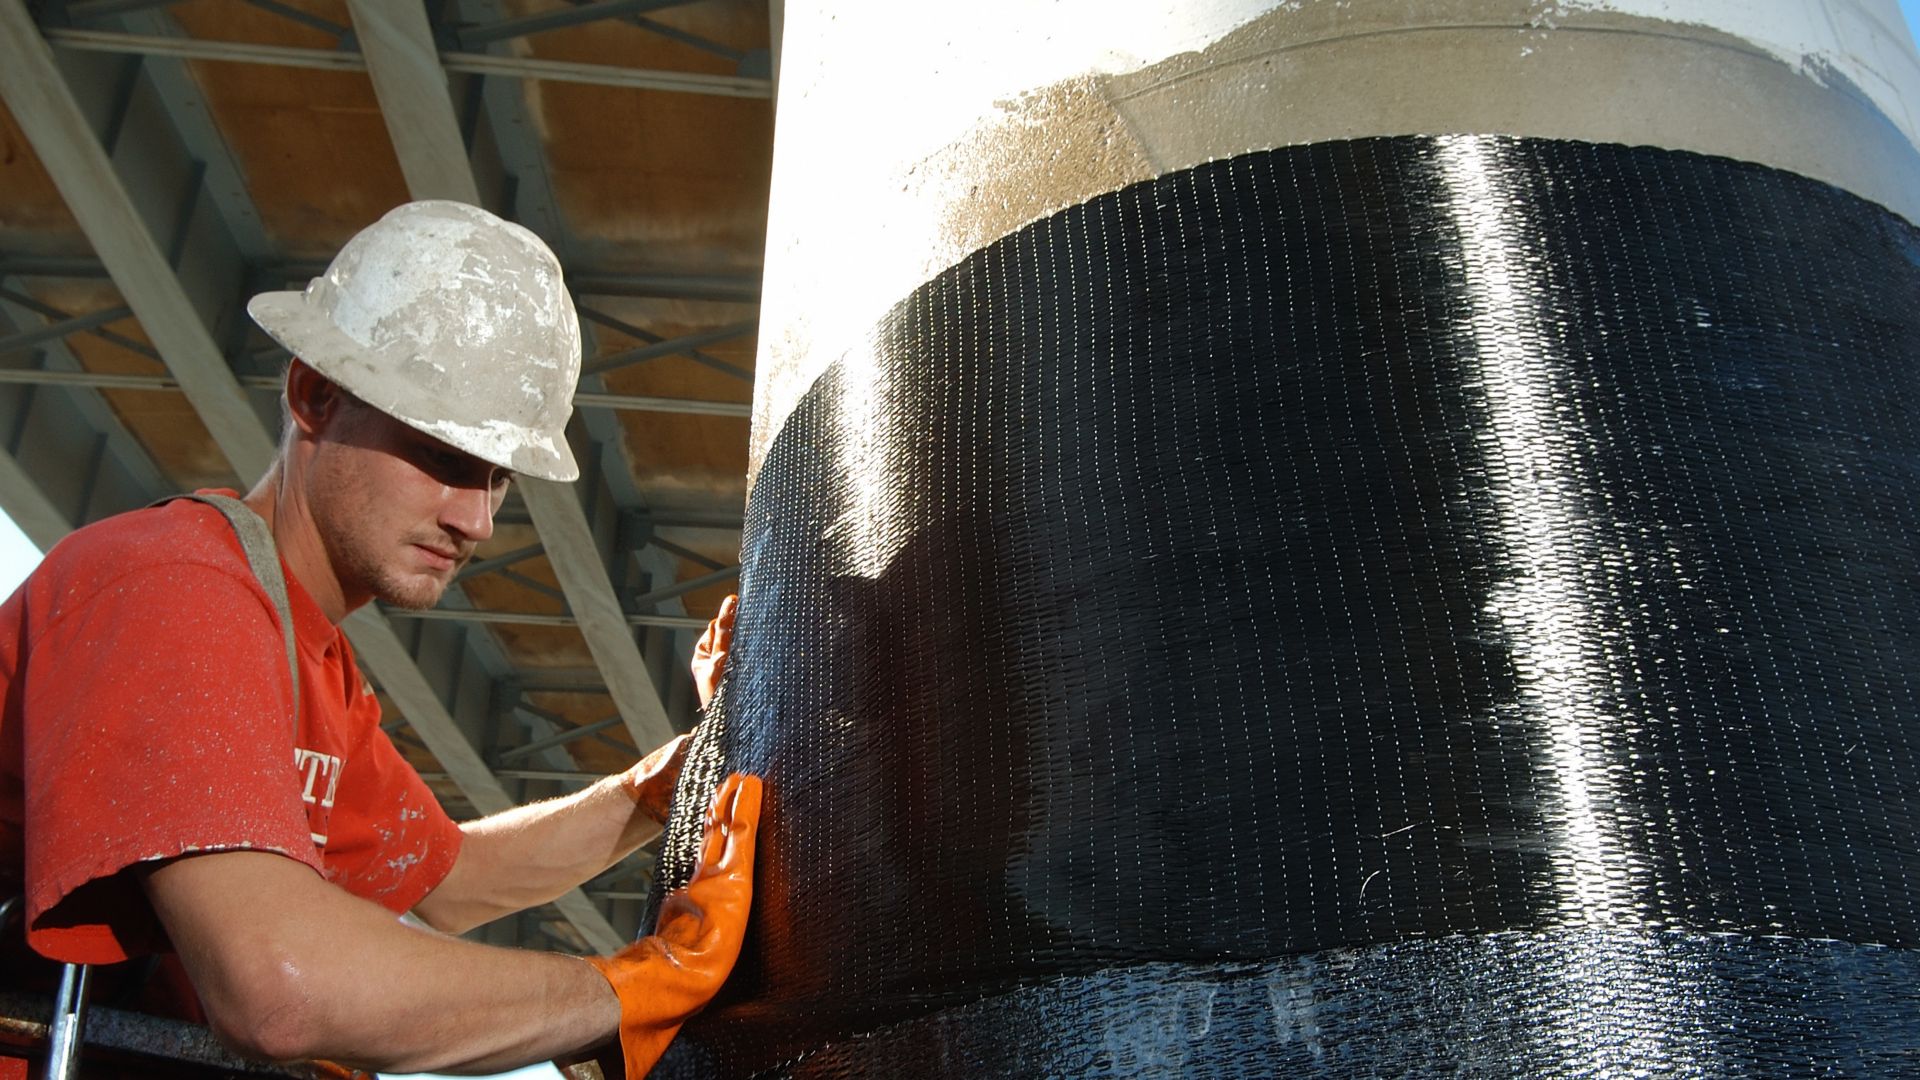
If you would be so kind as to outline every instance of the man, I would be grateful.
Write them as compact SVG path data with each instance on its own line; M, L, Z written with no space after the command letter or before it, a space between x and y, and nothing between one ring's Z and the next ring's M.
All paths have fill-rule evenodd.
M701 874L663 907L658 933L607 959L492 948L402 925L403 911L449 935L561 895L656 835L681 762L681 739L583 793L455 826L378 727L379 709L337 624L370 599L417 609L433 606L491 527L514 472L565 482L579 473L563 434L579 364L579 329L555 259L533 234L462 203L424 202L402 206L355 237L307 291L256 296L249 313L296 356L285 377L286 428L274 465L243 501L269 530L286 578L282 607L220 509L180 500L97 523L63 540L0 612L0 889L24 889L27 941L52 960L106 964L168 947L177 951L214 1031L242 1054L272 1060L324 1059L384 1070L494 1071L577 1051L619 1032L632 1076L644 1075L682 1021L716 992L738 954L749 900L759 781L730 776L710 810ZM702 645L708 681L724 658L731 618L719 619Z

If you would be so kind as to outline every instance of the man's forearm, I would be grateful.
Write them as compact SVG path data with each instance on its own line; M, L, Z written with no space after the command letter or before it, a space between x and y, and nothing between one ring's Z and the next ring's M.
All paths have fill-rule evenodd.
M147 892L187 968L218 1034L242 1053L277 1060L323 1058L386 1071L494 1072L578 1050L609 1038L618 1024L619 1006L605 978L578 958L479 945L404 926L389 912L324 882L308 868L275 854L231 852L179 859L147 876Z
M574 795L515 808L461 826L464 836L461 854L445 880L415 910L430 926L457 934L498 917L550 901L601 872L658 834L661 824L640 811L612 776Z

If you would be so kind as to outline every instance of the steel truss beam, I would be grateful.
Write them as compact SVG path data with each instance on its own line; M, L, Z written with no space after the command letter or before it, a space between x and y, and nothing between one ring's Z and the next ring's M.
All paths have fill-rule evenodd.
M602 0L597 3L503 20L457 30L455 36L462 48L469 49L499 41L528 36L532 34L683 5L691 0Z
M743 98L771 98L773 89L768 79L628 68L563 61L473 53L451 52L437 54L444 70L448 72ZM342 71L366 71L369 58L359 52L51 27L44 30L44 40L66 49Z

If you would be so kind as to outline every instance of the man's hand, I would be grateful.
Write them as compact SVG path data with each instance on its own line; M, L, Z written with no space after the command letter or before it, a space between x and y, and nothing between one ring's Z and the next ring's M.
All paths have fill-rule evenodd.
M693 680L701 708L706 708L717 692L724 670L731 644L738 599L737 595L730 595L723 600L719 610L695 648L691 664Z
M707 815L699 865L688 884L668 896L662 905L656 931L611 957L588 958L613 987L621 1005L620 1035L628 1080L645 1078L683 1023L708 1003L730 974L742 947L751 900L755 836L761 803L761 783L757 777L735 773L720 785Z
M637 810L657 823L664 824L686 754L689 735L683 733L653 751L620 776L620 786L634 802Z

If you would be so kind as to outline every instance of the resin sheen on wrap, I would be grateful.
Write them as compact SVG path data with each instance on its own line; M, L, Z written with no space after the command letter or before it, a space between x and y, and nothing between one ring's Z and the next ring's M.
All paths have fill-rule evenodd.
M1628 1067L1780 1074L1816 1061L1887 1064L1919 1052L1919 756L1909 722L1920 694L1920 235L1898 215L1822 183L1761 166L1676 151L1534 139L1452 136L1362 139L1243 154L1098 196L1000 239L915 290L802 397L769 447L748 511L739 634L725 686L682 781L687 806L731 769L768 778L754 926L734 981L668 1058L673 1075L1132 1075L1367 1074L1461 1068L1597 1075ZM661 881L684 873L698 815L671 824Z

